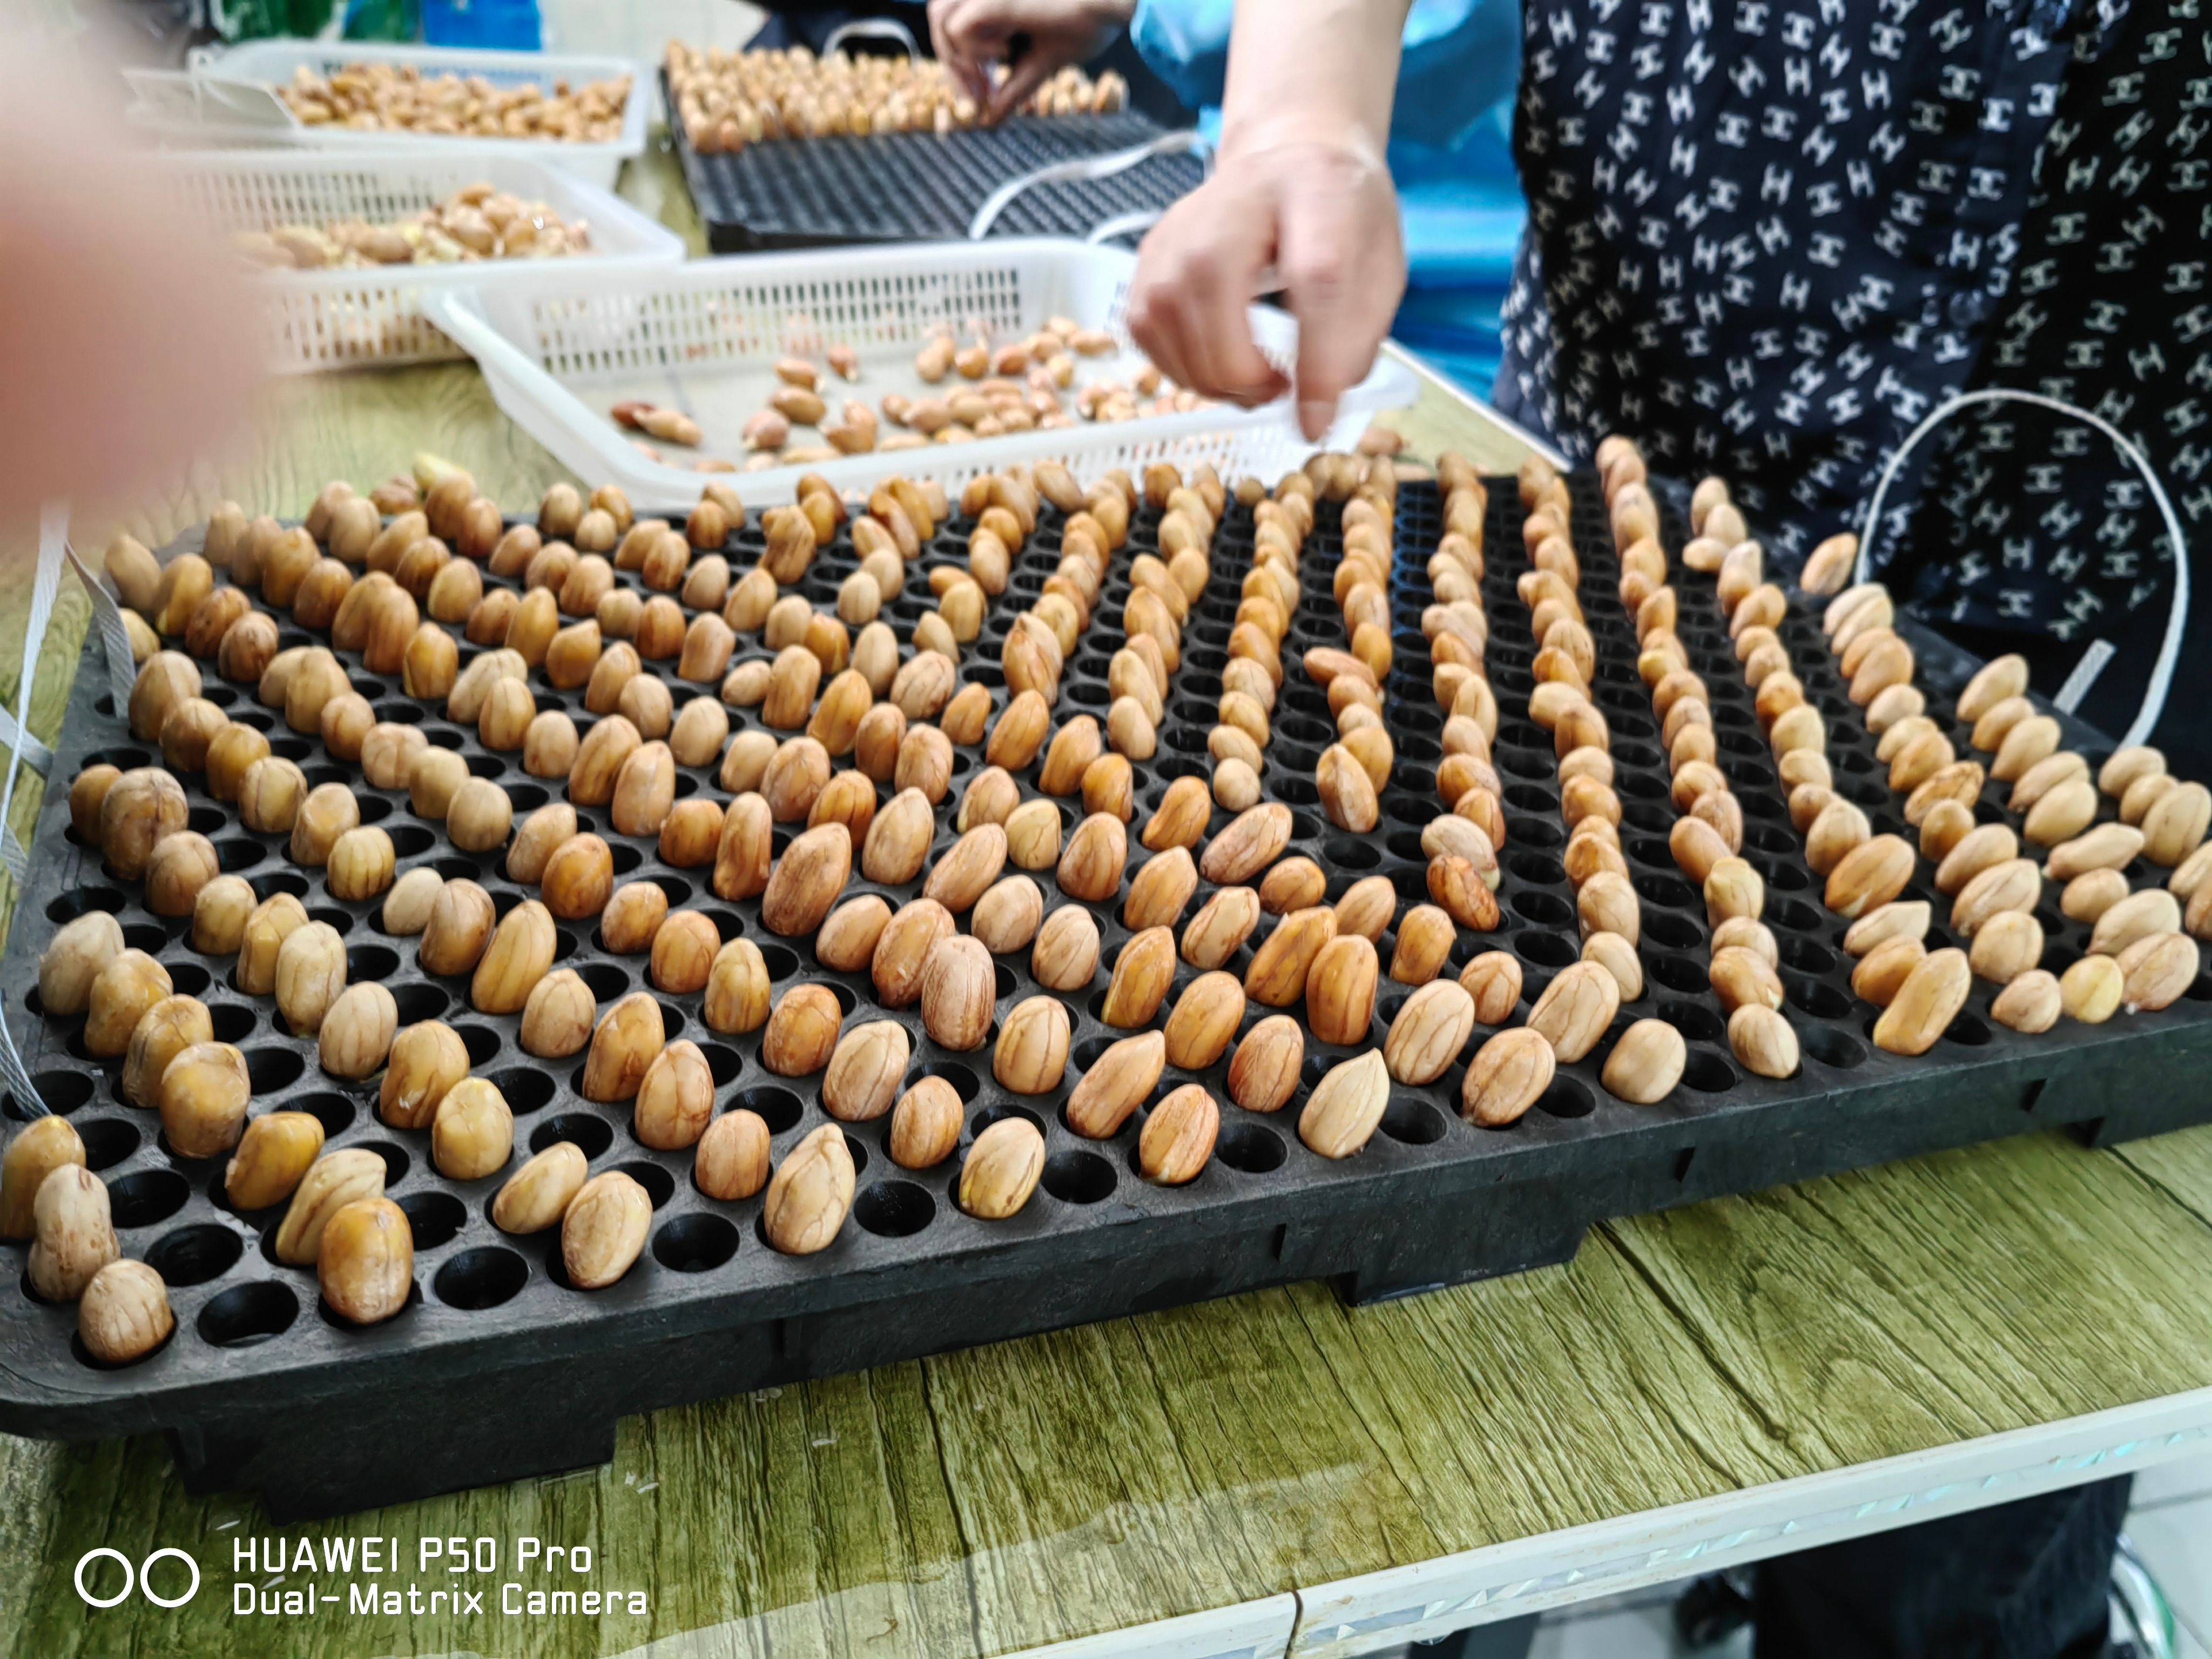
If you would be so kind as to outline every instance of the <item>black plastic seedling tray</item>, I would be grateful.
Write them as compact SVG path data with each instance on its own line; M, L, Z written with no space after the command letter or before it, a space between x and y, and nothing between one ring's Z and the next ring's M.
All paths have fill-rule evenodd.
M1131 148L1159 137L1164 130L1142 114L1126 111L1105 115L1014 118L994 128L782 141L751 144L738 153L697 153L673 123L671 136L712 250L720 252L744 252L837 246L964 240L975 215L1000 186L1048 164ZM1203 180L1203 164L1191 154L1152 156L1104 180L1042 183L1021 193L997 218L992 235L1087 237L1096 227L1126 214L1162 211Z
M1310 1154L1294 1133L1299 1104L1266 1118L1226 1105L1216 1159L1187 1188L1155 1188L1136 1173L1137 1121L1106 1143L1075 1136L1060 1115L1077 1074L1114 1036L1095 1013L1123 930L1115 903L1095 906L1105 946L1092 989L1074 995L1070 1075L1050 1096L1012 1097L992 1081L989 1051L946 1053L923 1033L916 1010L878 1011L867 977L821 971L807 942L767 934L757 904L716 899L704 871L665 867L652 842L616 836L603 808L578 812L616 848L617 868L761 943L778 994L800 980L833 985L851 1020L896 1018L914 1035L913 1072L943 1074L967 1097L970 1136L1008 1113L1030 1115L1048 1140L1042 1186L1015 1219L978 1222L954 1202L960 1157L919 1175L889 1160L886 1120L848 1127L860 1195L839 1240L815 1257L781 1256L759 1234L760 1200L720 1204L693 1188L690 1154L648 1151L631 1135L629 1109L582 1100L576 1061L539 1062L520 1048L517 1018L475 1014L462 981L424 976L409 941L380 933L376 903L343 904L186 779L193 825L263 894L291 890L346 936L351 978L387 981L406 1021L447 1018L517 1112L517 1161L562 1137L643 1182L658 1206L647 1251L621 1283L593 1294L566 1286L555 1236L505 1237L488 1218L501 1176L456 1183L433 1168L427 1132L392 1131L374 1115L375 1085L328 1079L265 1000L235 992L229 960L201 957L69 830L65 781L90 760L147 764L95 674L78 677L0 989L6 1016L46 1104L71 1116L110 1192L125 1254L153 1261L169 1284L178 1330L156 1354L122 1370L95 1367L75 1342L75 1310L0 1294L0 1429L70 1440L163 1430L191 1491L256 1490L276 1518L315 1516L607 1460L622 1415L1294 1280L1325 1278L1359 1302L1568 1259L1595 1221L2057 1124L2108 1141L2211 1117L2212 975L2166 1012L2025 1038L1990 1022L1986 986L1928 1057L1902 1060L1872 1048L1872 1008L1851 1000L1838 921L1820 908L1705 580L1682 574L1682 636L1710 684L1723 763L1744 805L1806 1065L1786 1083L1749 1077L1731 1060L1706 976L1703 905L1667 855L1667 784L1598 503L1586 495L1576 521L1626 812L1623 841L1643 902L1647 998L1620 1016L1668 1018L1690 1039L1684 1084L1655 1108L1619 1103L1597 1081L1604 1044L1510 1128L1474 1128L1456 1115L1462 1063L1430 1090L1398 1090L1371 1145L1342 1164ZM325 1313L312 1272L278 1266L267 1247L281 1212L238 1214L222 1199L222 1163L172 1154L154 1115L121 1103L118 1065L83 1056L80 1023L46 1020L35 1000L37 957L55 927L89 907L107 908L249 1056L257 1110L313 1110L333 1146L375 1148L416 1233L417 1297L392 1322L359 1330ZM1328 582L1340 549L1331 507L1310 540L1266 772L1267 793L1294 811L1292 846L1329 871L1331 895L1377 871L1419 901L1440 727L1419 618L1439 523L1434 489L1408 484L1401 495L1391 717L1401 757L1376 835L1339 834L1317 810L1311 769L1331 730L1323 696L1294 666L1308 646L1343 642ZM1493 489L1486 584L1507 822L1498 931L1460 938L1453 969L1483 948L1516 952L1530 1000L1577 950L1549 741L1522 718L1534 645L1511 584L1524 565L1512 483ZM1233 507L1217 539L1212 584L1194 611L1157 761L1139 769L1139 827L1173 777L1200 774L1252 524ZM364 818L391 831L404 869L426 862L485 884L501 911L525 896L493 857L459 854L429 825L210 673L208 693L307 769L359 787ZM670 1032L702 1043L722 1108L748 1105L771 1124L777 1158L823 1121L818 1080L769 1075L757 1042L708 1030L698 997L660 996ZM1811 696L1828 711L1838 782L1886 829L1899 816L1810 617L1782 629ZM349 661L380 718L410 720L510 789L520 818L557 789ZM1104 712L1130 555L1151 543L1144 512L1064 680L1059 716ZM1000 695L997 648L1016 609L1054 567L1059 517L1048 508L961 672ZM644 958L609 956L589 926L563 925L558 951L603 1000L647 986ZM1946 705L1972 663L1916 635L1930 705ZM801 590L825 607L857 560L844 537L821 555ZM999 1014L1033 991L1025 953L999 959ZM941 854L978 751L958 750L934 849ZM2055 967L2083 946L2052 900L2044 915ZM888 612L902 635L926 604L918 578ZM965 529L954 523L921 562L963 556ZM1348 1052L1309 1043L1305 1086ZM0 1271L21 1285L26 1247L2 1245ZM742 568L761 547L750 525L729 550ZM1385 981L1375 1039L1405 994ZM707 769L681 773L679 793L716 788ZM2108 745L2077 726L2069 736L2094 757ZM581 693L538 695L581 716ZM1222 1064L1200 1079L1227 1103Z

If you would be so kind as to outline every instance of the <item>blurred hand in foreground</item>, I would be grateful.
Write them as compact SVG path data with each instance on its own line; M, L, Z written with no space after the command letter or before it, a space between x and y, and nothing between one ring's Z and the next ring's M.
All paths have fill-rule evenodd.
M16 521L46 497L102 498L173 478L187 462L205 454L243 415L262 368L244 269L182 205L174 185L144 155L128 150L115 135L111 99L43 44L0 33L0 232L9 255L0 264L0 510Z

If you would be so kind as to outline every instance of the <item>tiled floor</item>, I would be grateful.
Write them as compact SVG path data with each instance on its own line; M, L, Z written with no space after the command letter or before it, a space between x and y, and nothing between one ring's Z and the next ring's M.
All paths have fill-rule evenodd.
M2126 1532L2162 1589L2177 1617L2178 1659L2212 1659L2212 1455L2159 1467L2138 1477ZM1752 1659L1748 1632L1717 1647L1691 1650L1675 1641L1669 1612L1675 1588L1669 1585L1586 1605L1549 1616L1538 1632L1529 1659Z

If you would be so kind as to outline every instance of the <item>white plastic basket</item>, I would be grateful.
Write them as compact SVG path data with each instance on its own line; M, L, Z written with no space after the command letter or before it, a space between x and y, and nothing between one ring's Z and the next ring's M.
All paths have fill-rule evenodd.
M503 155L547 162L604 189L612 190L623 161L643 154L653 83L644 65L622 58L288 39L256 41L196 56L186 72L131 70L124 73L137 100L125 114L132 125L167 137L206 144L283 143L326 150L406 150L425 155L466 156L479 171L485 159ZM631 82L618 139L598 143L357 131L301 124L275 93L302 66L324 77L356 62L414 67L425 77L443 74L480 76L498 87L534 83L549 90L560 80L574 85L628 75Z
M425 298L428 313L475 357L500 406L584 480L618 483L641 507L677 508L696 500L703 478L694 467L650 461L608 415L615 402L635 398L682 410L703 427L708 441L697 450L666 453L743 462L741 428L775 389L775 360L850 345L860 358L861 379L823 388L832 404L848 395L876 405L887 392L919 394L912 356L941 325L963 333L979 321L995 340L1019 340L1057 314L1114 334L1117 354L1080 362L1084 380L1129 379L1142 362L1124 327L1123 307L1135 260L1128 252L1058 239L1010 240L716 258L620 276L543 266L498 288L456 286ZM1168 459L1186 466L1209 460L1225 476L1275 477L1311 454L1284 403L1252 411L1225 407L848 457L738 476L735 487L769 500L787 495L803 472L817 471L840 486L865 487L894 469L953 483L1008 464L1060 457L1087 471ZM1407 367L1384 357L1345 401L1330 445L1348 446L1374 411L1411 403L1419 382ZM1296 354L1296 325L1286 314L1255 306L1250 320L1261 350L1285 367Z
M262 151L164 154L154 159L172 174L179 194L218 232L265 231L287 223L314 224L357 217L375 224L429 207L472 182L483 181L524 199L546 202L566 220L586 223L594 252L565 257L560 263L610 278L680 261L685 249L680 238L611 194L531 156L379 150L346 152ZM550 262L520 260L270 272L256 276L266 359L271 372L296 373L369 364L383 366L456 358L465 355L422 313L425 294L468 285L494 289Z

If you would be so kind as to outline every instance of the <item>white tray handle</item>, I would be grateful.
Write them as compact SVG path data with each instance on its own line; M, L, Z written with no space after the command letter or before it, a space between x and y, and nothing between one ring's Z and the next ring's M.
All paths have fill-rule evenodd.
M858 19L843 23L832 30L823 42L820 55L826 57L840 49L848 39L886 40L903 45L909 57L918 58L922 55L915 35L905 23L894 17Z

